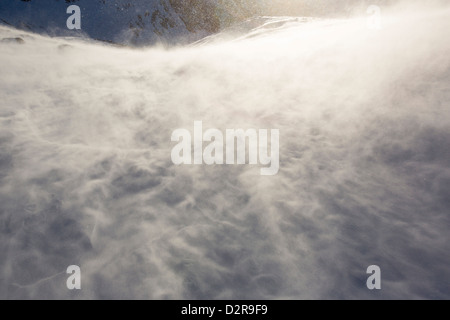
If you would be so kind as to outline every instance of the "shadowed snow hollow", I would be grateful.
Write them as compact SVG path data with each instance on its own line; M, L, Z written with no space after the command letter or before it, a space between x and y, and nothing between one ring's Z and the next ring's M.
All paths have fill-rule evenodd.
M0 82L0 298L209 298L213 299L242 298L450 298L449 242L450 212L450 44L447 33L450 28L449 8L423 9L387 14L381 31L367 30L364 19L338 20L309 20L298 18L268 18L256 26L191 46L166 50L155 48L144 50L121 49L69 39L46 38L0 27ZM171 161L171 132L178 128L192 129L194 121L202 120L204 128L280 129L280 170L276 176L259 176L259 166L175 166ZM82 274L82 291L66 290L67 266L80 265ZM380 265L382 272L382 290L369 291L366 287L368 265Z

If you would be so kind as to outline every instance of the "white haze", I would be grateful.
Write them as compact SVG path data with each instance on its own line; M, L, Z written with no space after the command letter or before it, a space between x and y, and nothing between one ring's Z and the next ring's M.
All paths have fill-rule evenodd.
M167 299L382 298L450 298L450 120L449 116L450 86L450 12L448 6L428 4L384 11L383 30L367 30L365 17L342 20L317 20L282 18L259 18L262 27L208 39L193 46L168 49L156 48L141 50L114 47L71 39L51 39L0 26L0 38L23 37L24 45L7 40L0 42L0 298ZM178 128L192 129L195 120L203 121L204 128L280 129L280 170L277 176L259 176L259 166L174 166L171 161L171 132ZM366 267L375 264L382 268L382 291L366 290ZM66 290L66 267L75 264L82 269L82 291Z

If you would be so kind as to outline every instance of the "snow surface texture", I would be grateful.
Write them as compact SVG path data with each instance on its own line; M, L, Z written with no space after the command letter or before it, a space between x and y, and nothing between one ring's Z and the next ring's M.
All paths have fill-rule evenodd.
M450 123L449 112L450 90L450 12L448 7L421 7L385 12L382 31L367 30L365 19L318 20L260 17L260 26L215 38L184 48L135 50L63 38L48 38L0 26L0 298L148 299L309 298L450 298ZM172 130L179 128L192 129L194 120L202 120L205 128L255 128L280 129L280 172L275 176L259 176L259 166L174 166L170 160ZM66 287L66 267L75 264L82 268L82 291L69 291ZM382 268L382 290L369 291L366 287L366 267L375 264Z

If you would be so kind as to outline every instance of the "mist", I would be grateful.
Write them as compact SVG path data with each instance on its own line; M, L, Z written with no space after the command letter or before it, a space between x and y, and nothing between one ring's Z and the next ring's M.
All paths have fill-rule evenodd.
M335 18L259 17L189 46L134 48L120 48L91 41L68 38L49 38L0 25L0 299L450 299L450 233L450 44L447 33L450 28L450 7L442 1L383 7L380 30L368 29L366 15ZM202 121L205 128L230 129L279 129L279 172L273 176L261 176L257 165L173 165L171 133L179 127L192 131L194 121ZM382 290L369 291L366 286L366 268L374 264L382 269ZM82 274L82 291L68 291L66 285L68 265L80 265ZM22 38L24 43L9 39Z

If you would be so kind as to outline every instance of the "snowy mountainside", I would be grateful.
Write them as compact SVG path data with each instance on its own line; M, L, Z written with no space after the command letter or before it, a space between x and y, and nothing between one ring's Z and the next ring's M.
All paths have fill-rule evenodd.
M253 14L257 11L260 5L249 5L250 1L234 0L220 1L198 0L193 1L175 0L113 0L109 1L101 0L74 0L70 1L54 0L2 0L0 4L0 22L30 31L52 35L84 35L95 39L125 44L151 44L157 42L172 43L189 42L218 31L223 27ZM67 7L73 3L80 7L82 14L82 31L72 31L66 29L66 21L69 16L66 12Z
M450 299L450 117L450 41L446 41L450 23L449 4L433 7L428 2L408 11L392 11L379 31L368 30L365 18L337 20L278 17L259 17L226 34L189 46L136 48L120 47L68 37L53 38L0 25L0 299ZM204 129L280 129L280 170L276 176L261 176L257 165L175 165L171 160L171 133L180 127L192 132L194 121L203 120ZM367 269L371 264L381 267L382 290L367 290ZM67 290L67 269L71 265L80 265L82 290Z

